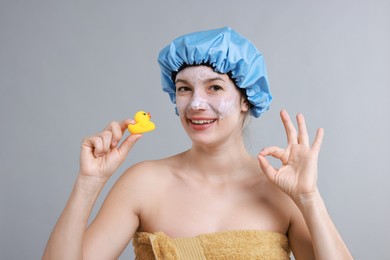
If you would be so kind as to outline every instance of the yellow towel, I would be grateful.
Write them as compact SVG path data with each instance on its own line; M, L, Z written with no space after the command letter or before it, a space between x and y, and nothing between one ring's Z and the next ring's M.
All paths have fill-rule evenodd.
M133 239L134 252L138 260L152 259L163 260L176 260L183 259L187 260L196 259L265 259L269 260L276 259L290 259L290 251L288 239L285 235L276 232L249 230L241 230L237 231L227 231L205 234L194 237L182 238L170 238L162 232L151 233L143 232L137 232Z

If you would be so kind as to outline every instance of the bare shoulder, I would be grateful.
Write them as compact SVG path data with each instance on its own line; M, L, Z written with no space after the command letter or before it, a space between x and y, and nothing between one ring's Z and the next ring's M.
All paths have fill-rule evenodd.
M139 184L146 182L149 184L153 184L155 181L160 182L165 180L169 180L169 177L172 173L174 167L175 169L174 162L174 156L158 160L153 160L143 161L135 164L127 169L123 174L121 178L123 182L133 182Z
M120 189L127 193L131 193L131 197L140 197L145 198L156 193L160 189L170 183L174 177L173 173L175 168L175 156L171 157L158 160L153 160L143 161L135 164L130 167L122 174L113 188L116 189Z

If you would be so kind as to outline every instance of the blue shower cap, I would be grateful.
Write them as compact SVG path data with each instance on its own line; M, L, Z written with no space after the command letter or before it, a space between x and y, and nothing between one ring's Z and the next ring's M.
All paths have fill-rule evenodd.
M245 89L248 101L252 104L250 112L254 117L258 117L269 108L272 98L269 88L265 64L263 56L251 42L230 28L226 27L223 28L203 31L187 34L179 37L174 40L159 53L158 61L161 71L161 79L163 91L168 93L172 102L176 104L176 89L172 75L177 72L186 65L197 65L208 64L213 67L214 71L224 74L229 73L231 77L239 88Z

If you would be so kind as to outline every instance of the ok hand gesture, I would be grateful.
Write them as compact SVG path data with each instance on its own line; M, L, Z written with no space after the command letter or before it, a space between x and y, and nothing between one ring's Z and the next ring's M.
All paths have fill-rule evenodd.
M274 146L265 148L259 153L258 157L261 168L270 181L280 188L284 192L290 196L294 200L298 199L303 195L309 195L317 191L317 169L318 157L324 133L322 128L318 129L315 139L311 147L310 146L309 139L304 118L302 114L297 114L298 134L288 114L285 110L282 110L280 114L286 131L288 144L286 148L282 148ZM266 158L266 156L271 156L280 160L282 164L281 168L277 169L272 166Z

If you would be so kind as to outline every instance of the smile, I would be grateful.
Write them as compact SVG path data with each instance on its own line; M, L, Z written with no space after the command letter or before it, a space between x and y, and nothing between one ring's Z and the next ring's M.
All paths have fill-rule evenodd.
M192 123L196 125L199 125L208 124L212 123L216 121L216 119L211 119L213 120L190 120L191 122Z

